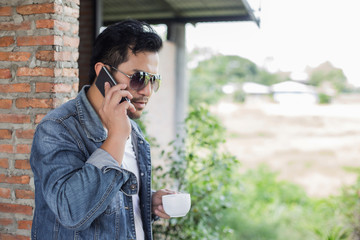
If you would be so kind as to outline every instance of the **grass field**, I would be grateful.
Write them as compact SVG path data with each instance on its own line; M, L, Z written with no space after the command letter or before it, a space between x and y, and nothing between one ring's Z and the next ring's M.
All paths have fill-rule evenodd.
M291 106L267 103L238 104L223 102L212 108L212 112L219 116L226 128L228 133L226 148L241 161L243 170L254 168L263 163L278 173L280 179L288 180L303 187L310 196L321 197L337 194L342 186L354 183L356 179L356 175L346 170L348 167L360 167L360 101L337 103L326 105L305 105Z

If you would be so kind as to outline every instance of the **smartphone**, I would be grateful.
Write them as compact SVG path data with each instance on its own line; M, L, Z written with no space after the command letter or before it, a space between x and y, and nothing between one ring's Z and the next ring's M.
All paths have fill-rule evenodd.
M104 86L105 82L109 82L111 88L112 87L115 85L117 85L116 81L114 80L111 74L105 66L103 66L99 74L95 84L104 97L105 97L105 90ZM130 101L127 97L123 97L120 102L121 104L124 100L125 101L131 102Z

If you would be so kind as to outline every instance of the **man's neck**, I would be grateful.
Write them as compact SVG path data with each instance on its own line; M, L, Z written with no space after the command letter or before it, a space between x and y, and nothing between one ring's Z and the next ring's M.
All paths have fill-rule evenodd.
M88 90L86 95L90 103L98 115L99 115L99 110L101 106L103 99L103 97L99 90L97 88L95 84L92 84Z

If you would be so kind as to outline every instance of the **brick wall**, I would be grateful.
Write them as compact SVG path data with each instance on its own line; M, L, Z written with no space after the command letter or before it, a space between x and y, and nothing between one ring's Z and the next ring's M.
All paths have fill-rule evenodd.
M79 10L80 0L1 0L0 7L0 239L30 239L30 232L34 207L34 188L33 177L29 163L30 150L35 127L46 113L53 108L74 97L78 89L78 66L77 62L79 55L78 49L79 41Z

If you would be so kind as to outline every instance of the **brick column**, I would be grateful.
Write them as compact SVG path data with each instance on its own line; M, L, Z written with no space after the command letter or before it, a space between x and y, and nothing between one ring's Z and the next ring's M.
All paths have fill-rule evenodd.
M0 239L30 239L30 232L34 207L34 188L33 177L29 162L32 139L36 125L48 111L74 97L78 89L78 67L77 60L79 55L78 51L79 39L78 35L79 29L79 0L32 0L25 1L1 0L0 11Z

